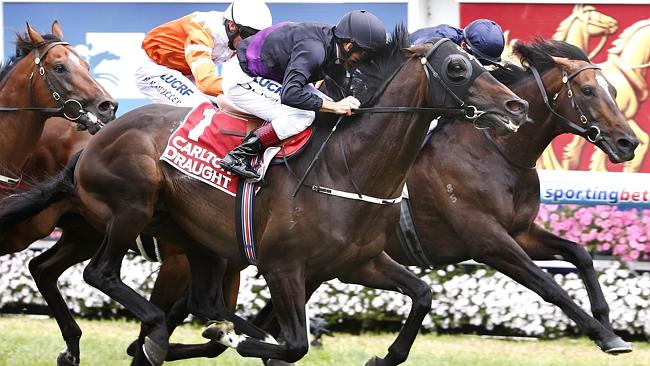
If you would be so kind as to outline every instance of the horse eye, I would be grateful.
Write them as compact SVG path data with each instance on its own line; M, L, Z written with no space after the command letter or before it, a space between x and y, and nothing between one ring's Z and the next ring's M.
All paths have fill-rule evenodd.
M581 92L582 90L583 95L588 96L592 96L594 95L593 90L593 88L589 86L584 86L586 87L582 87Z
M466 76L466 68L464 63L459 60L452 60L447 67L447 72L449 79L453 81L458 82L462 81Z
M66 66L62 64L55 64L53 68L54 72L59 73L63 73L67 71Z

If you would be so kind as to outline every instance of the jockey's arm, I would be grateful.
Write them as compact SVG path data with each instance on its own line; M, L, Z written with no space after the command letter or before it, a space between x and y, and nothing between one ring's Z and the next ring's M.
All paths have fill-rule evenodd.
M215 45L211 34L206 30L202 28L198 28L189 31L185 44L185 58L194 78L198 89L205 94L215 96L223 94L222 83L222 78L216 74L216 66L212 58L213 49Z

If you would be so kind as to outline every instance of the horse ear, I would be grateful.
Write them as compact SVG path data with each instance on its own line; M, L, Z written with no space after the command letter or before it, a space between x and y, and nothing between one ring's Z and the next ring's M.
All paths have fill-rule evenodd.
M58 20L55 20L52 24L52 34L58 38L58 39L63 40L64 38L63 33L62 31L59 23Z
M571 72L572 68L572 64L570 60L568 58L558 57L552 57L552 58L557 66L563 70L569 72Z
M32 44L36 46L44 42L44 40L42 36L29 25L29 23L25 23L27 24L27 32Z

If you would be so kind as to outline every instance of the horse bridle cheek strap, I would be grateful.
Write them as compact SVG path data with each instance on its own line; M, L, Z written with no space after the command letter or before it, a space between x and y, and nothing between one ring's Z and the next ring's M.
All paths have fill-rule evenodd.
M533 66L529 64L529 68L532 72L544 101L544 103L551 113L557 117L562 121L569 132L573 131L580 135L585 136L590 142L594 143L602 139L601 132L594 122L590 124L588 119L577 102L573 98L573 92L571 88L570 81L581 72L589 69L593 69L597 70L602 69L598 66L591 63L580 68L569 75L562 69L562 86L560 90L553 95L554 103L566 85L567 89L567 96L571 102L573 108L577 111L582 125L580 125L559 114L555 110L550 104L542 79L537 69Z
M54 86L49 78L45 69L42 65L42 62L52 48L59 45L66 46L70 45L68 42L56 41L47 44L41 54L38 47L34 49L34 63L38 73L42 77L48 88L52 96L52 98L61 104L60 108L37 107L0 107L0 112L21 111L35 111L48 114L62 115L67 119L71 121L77 121L85 112L81 103L75 99L69 99L62 102L62 98L60 93ZM34 105L33 82L34 76L34 72L31 72L29 78L29 82L28 86L31 104ZM78 112L76 116L69 116L65 106L75 104L78 108Z

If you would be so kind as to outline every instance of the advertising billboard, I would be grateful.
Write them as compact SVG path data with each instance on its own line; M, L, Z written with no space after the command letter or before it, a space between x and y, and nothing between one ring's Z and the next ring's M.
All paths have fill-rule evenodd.
M146 32L163 23L197 11L224 11L230 2L222 1L172 2L168 1L156 2L149 1L131 2L119 1L89 2L77 1L50 1L46 2L30 1L2 1L4 57L9 58L14 52L13 42L16 33L25 31L25 21L29 23L42 33L49 33L53 20L58 20L62 27L66 41L70 42L89 63L93 74L99 81L120 103L118 114L122 114L138 106L148 103L137 89L133 75L139 63L140 45ZM352 2L334 1L306 2L291 0L293 1L267 1L272 12L274 23L285 21L313 21L335 24L343 14L354 9L367 9L383 20L388 30L393 29L396 24L407 21L407 1L358 1Z

